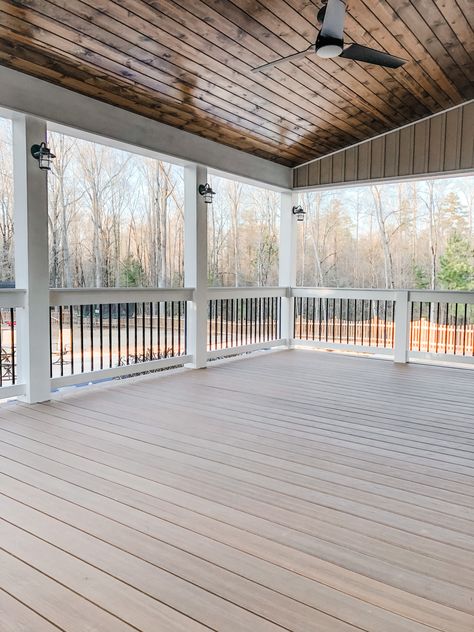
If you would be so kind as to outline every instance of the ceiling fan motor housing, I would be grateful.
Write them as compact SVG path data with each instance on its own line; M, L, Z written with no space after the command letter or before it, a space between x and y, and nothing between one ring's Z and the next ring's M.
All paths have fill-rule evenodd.
M343 51L343 41L344 40L328 36L323 36L319 32L315 45L315 51L318 56L322 58L331 58L339 56Z

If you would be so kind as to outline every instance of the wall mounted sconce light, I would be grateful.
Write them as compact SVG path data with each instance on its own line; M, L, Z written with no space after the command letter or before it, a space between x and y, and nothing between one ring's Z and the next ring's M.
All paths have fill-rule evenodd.
M300 222L304 221L304 217L306 213L300 204L299 206L294 206L292 209L292 213L297 216L296 217L298 222Z
M208 204L212 203L215 193L212 189L210 185L207 183L205 184L200 184L198 190L200 195L202 195L206 204Z
M31 153L34 158L38 161L40 170L51 170L51 163L55 156L50 150L44 141L40 144L36 144L31 147Z

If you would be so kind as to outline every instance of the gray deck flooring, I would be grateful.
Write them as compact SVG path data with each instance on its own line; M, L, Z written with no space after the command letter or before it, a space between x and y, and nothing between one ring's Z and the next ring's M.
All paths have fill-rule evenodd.
M31 406L19 404L0 406L0 632L40 632L60 629L68 632L181 631L257 632L277 630L332 632L474 632L474 371L418 365L397 366L387 361L302 350L277 352L209 366L206 370L154 375L74 391L46 404Z

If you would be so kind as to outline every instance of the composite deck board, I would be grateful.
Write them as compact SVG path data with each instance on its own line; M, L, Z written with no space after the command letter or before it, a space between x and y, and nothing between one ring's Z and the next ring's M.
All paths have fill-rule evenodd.
M419 365L395 366L391 362L301 350L257 355L247 359L212 364L207 370L154 375L63 393L47 404L28 406L17 403L0 408L0 537L3 561L0 572L0 609L7 631L17 617L18 629L53 630L258 630L404 632L471 632L474 628L474 373L469 370Z

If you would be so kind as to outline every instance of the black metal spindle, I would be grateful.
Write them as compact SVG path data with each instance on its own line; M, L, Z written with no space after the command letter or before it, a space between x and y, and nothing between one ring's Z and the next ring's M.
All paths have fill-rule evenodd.
M184 305L184 353L186 356L187 352L187 325L187 303L185 300Z
M217 298L214 303L214 349L218 349L220 347L217 343L218 337L217 316L217 307L218 303Z
M182 309L182 302L178 300L177 305L177 314L178 322L177 326L178 340L178 355L181 355L181 321L182 313L181 315Z
M303 316L303 298L299 296L299 307L298 305L299 313L299 334L298 338L301 339L303 338L302 320Z
M11 380L13 386L16 382L16 339L15 332L16 312L14 308L10 308L10 339L11 343L10 346L11 368ZM1 374L1 366L0 368L0 376ZM0 342L0 349L1 347L1 340Z
M373 303L372 299L369 299L369 311L368 315L369 319L368 330L368 344L369 348L371 346L372 334L372 311Z
M458 329L458 303L455 303L455 308L454 329L454 334L453 345L454 355L458 354L457 353L457 349Z
M339 321L338 319L339 325L339 343L342 343L342 310L343 300L341 297L339 300Z
M158 300L157 305L157 358L159 358L163 357L162 351L161 348L161 304Z
M282 298L278 296L277 309L277 313L278 333L278 339L282 339L282 331L281 312Z
M244 343L243 341L244 327L244 319L243 314L244 316L244 299L240 299L240 343L241 347Z
M435 345L435 350L436 354L438 352L439 338L440 318L440 304L438 301L436 308L436 324Z
M81 373L85 372L84 371L84 306L80 304L80 330L81 352Z
M423 302L420 301L419 306L419 332L418 347L418 351L421 351L422 329L422 324L423 306Z
M304 338L309 341L309 299L310 298L306 297L304 303L304 308L303 306L304 314Z
M164 341L165 353L164 357L167 358L168 356L168 302L164 300Z
M117 303L117 342L118 360L119 365L121 362L121 303Z
M90 368L92 372L94 369L94 307L95 306L91 305L89 306L90 312Z
M103 306L101 303L99 306L99 336L100 358L100 368L102 371L103 367Z
M150 360L154 359L153 344L153 303L151 300L149 303L149 333L150 355Z
M60 375L63 376L64 374L64 363L63 352L64 348L63 341L63 317L62 306L59 306L59 353L60 371Z
M138 335L137 331L138 325L138 313L137 304L135 301L134 306L134 359L135 365L138 361Z
M70 330L70 345L71 359L70 363L71 369L70 374L73 375L74 373L74 314L73 307L71 304L69 307Z
M229 347L229 300L231 299L226 298L225 301L225 348L228 349Z
M208 350L211 351L212 349L212 317L213 313L212 304L212 300L211 300L209 301L208 302Z
M129 320L129 303L127 302L125 306L126 314L126 364L129 365L130 355L130 341Z
M462 355L465 356L466 354L466 344L467 324L467 304L464 304L464 308L463 327L463 336L462 351Z
M248 318L249 311L249 300L247 297L245 300L245 345L248 344L248 337L249 317Z
M445 329L445 354L447 354L448 348L448 341L449 321L449 303L444 304L446 308Z
M111 368L113 363L113 340L112 335L113 337L112 324L112 304L109 303L108 308L108 317L109 333L108 337L109 347L109 368Z
M426 350L428 353L431 349L431 315L432 305L430 301L428 304L427 329L427 341Z
M174 325L175 315L174 313L175 301L171 301L171 356L174 357L175 355L175 332Z
M145 302L142 302L142 339L143 361L147 360L146 349L146 327L145 314L146 310L145 306ZM153 356L150 356L149 360L151 360Z

